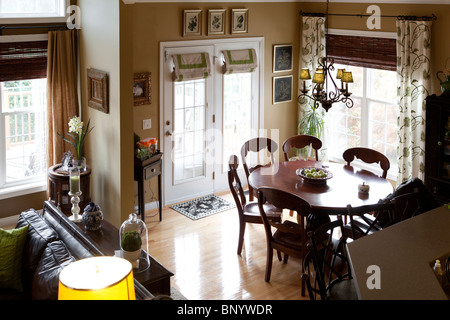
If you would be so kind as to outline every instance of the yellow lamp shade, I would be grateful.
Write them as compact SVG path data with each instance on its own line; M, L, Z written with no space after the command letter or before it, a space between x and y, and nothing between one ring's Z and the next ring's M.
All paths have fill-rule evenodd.
M308 68L302 68L301 71L300 75L300 79L304 80L308 80L311 79L311 76Z
M342 82L351 83L353 83L353 79L352 74L351 72L346 71L344 72L343 73L342 78Z
M336 78L338 79L342 79L342 76L345 71L345 69L338 69Z
M61 272L59 278L59 283L58 300L135 300L135 294L132 267L131 263L124 259L115 257L94 257L77 261L65 267Z
M325 81L324 73L318 72L316 70L316 74L315 72L312 82L315 83L319 84L323 84Z

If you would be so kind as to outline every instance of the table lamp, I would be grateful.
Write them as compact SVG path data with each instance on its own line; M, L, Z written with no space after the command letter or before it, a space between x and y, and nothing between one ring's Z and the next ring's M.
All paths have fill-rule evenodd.
M96 257L79 260L68 265L61 272L59 278L59 283L58 300L135 300L135 293L133 275L131 263L124 259L115 257L105 257Z

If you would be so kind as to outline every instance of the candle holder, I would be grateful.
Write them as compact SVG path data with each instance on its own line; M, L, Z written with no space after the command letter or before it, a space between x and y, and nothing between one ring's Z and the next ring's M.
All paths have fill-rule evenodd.
M80 169L76 166L70 168L69 172L70 176L69 178L70 186L69 196L71 196L71 200L72 206L71 211L73 215L73 216L69 217L70 220L77 223L82 221L82 217L79 215L80 209L79 204L80 200L80 196L82 193L80 189Z
M72 222L78 223L82 221L82 217L83 216L79 215L80 209L79 205L80 199L82 192L80 191L76 193L69 192L69 196L71 196L71 200L72 206L71 211L73 215L69 217L69 220L74 221Z

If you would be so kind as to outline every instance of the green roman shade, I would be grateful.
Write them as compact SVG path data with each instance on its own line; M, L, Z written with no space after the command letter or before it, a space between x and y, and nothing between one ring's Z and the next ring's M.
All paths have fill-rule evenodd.
M253 72L257 66L257 60L256 51L253 49L246 49L242 50L227 50L222 52L224 56L224 61L223 70L224 74L239 73L249 72Z
M207 78L211 74L209 53L204 52L203 53L183 54L179 54L173 55L174 69L173 75L174 81L184 81L200 79Z

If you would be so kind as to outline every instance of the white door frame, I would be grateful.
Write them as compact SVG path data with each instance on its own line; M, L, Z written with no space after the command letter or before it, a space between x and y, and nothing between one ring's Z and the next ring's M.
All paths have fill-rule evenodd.
M171 48L176 48L200 46L213 46L218 45L222 46L228 44L235 44L253 42L258 42L258 50L257 50L259 78L259 96L253 98L257 99L259 115L258 116L258 129L262 129L264 122L264 37L250 37L248 38L237 38L215 39L202 40L180 41L160 42L160 84L159 88L160 92L160 141L161 139L160 145L161 151L164 152L165 127L164 100L164 67L166 60L170 58L166 53L166 49ZM228 183L218 183L214 182L214 192L228 190ZM217 70L216 62L218 57L215 56L211 57L212 63L211 68ZM166 201L165 191L162 196L163 206L170 205ZM162 175L163 173L172 168L166 168L163 161ZM164 179L162 179L162 191L165 190ZM216 104L217 100L215 96L213 98L213 103ZM217 90L217 84L214 84L214 90ZM171 156L165 154L164 157ZM216 72L213 71L213 77ZM216 165L215 169L220 166ZM220 85L222 85L222 81L220 81ZM221 157L221 153L217 157Z

